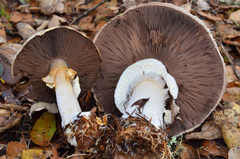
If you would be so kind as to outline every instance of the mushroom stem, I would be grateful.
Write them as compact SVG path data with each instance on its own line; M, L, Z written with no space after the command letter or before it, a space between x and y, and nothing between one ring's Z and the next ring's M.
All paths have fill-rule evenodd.
M60 114L61 114L62 121L62 125L63 127L71 122L73 122L76 118L79 113L81 113L81 109L79 104L77 100L77 96L76 96L72 86L71 84L71 80L66 75L67 71L65 69L62 69L58 70L55 76L55 85L56 97Z
M55 60L51 63L50 68L51 69L48 75L43 80L46 84L47 86L51 88L55 87L56 96L58 108L62 119L62 127L63 127L77 119L77 116L81 113L81 109L79 104L77 98L80 92L80 86L78 80L78 78L74 79L73 78L76 73L74 70L70 69L67 68L67 63L63 60L58 60L60 59L56 60ZM77 92L75 88L75 86L77 86ZM73 84L76 83L78 84Z
M163 81L160 81L161 84L159 86L159 81L157 82L151 79L146 79L137 84L132 93L130 99L126 108L126 112L127 112L133 116L139 116L136 114L143 115L147 120L151 120L151 122L154 126L159 128L163 126L163 115L165 108L165 101L168 97L168 89L164 89L165 80L159 79ZM124 118L128 117L128 115L124 114L126 115L123 115Z

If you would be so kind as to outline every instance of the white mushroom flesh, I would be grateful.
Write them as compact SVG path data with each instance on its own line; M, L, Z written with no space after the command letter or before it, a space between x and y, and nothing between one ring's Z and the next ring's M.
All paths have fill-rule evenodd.
M123 115L122 117L125 118L129 116L129 115L137 117L139 115L144 117L148 120L155 126L158 128L163 127L165 122L165 124L171 124L171 113L169 113L169 110L165 110L165 105L168 98L168 90L174 101L177 97L178 93L178 88L175 79L169 74L164 66L161 61L154 59L144 59L133 64L126 68L122 74L118 82L117 86L115 90L114 99L115 97L115 103L118 108ZM145 103L139 104L139 100L145 100ZM165 114L164 120L166 120L164 123L163 116L164 112ZM167 88L165 88L165 84L167 84Z

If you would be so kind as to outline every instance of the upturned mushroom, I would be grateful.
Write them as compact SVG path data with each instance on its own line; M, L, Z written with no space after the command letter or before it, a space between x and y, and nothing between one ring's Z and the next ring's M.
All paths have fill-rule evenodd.
M79 104L78 99L79 93L81 98L93 85L97 79L100 68L100 56L98 51L92 42L92 41L85 37L79 32L69 27L55 27L37 33L28 39L23 45L15 57L12 67L12 74L16 75L19 73L26 73L32 86L32 88L29 94L30 98L36 98L40 101L52 103L57 103L62 120L62 127L64 127L78 118L78 115L84 115Z
M217 46L209 30L201 20L178 7L170 4L160 3L149 3L132 8L126 11L123 15L115 17L98 32L93 41L100 51L103 62L99 77L93 89L96 101L101 105L106 113L111 113L125 118L132 117L143 117L149 121L157 128L161 128L166 129L167 125L169 129L168 136L174 136L191 131L200 125L210 114L215 108L220 101L225 88L225 69L223 59L220 54Z

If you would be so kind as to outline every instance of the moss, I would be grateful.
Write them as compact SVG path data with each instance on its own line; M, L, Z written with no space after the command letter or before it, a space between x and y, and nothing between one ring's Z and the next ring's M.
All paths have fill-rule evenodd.
M0 5L0 17L5 17L9 22L10 20L10 18L9 14L5 11L5 7L1 4Z

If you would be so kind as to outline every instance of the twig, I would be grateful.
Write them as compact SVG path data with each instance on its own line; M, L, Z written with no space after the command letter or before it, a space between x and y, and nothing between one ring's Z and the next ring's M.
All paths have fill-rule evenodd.
M27 108L22 107L18 105L10 104L1 104L0 102L0 108L7 109L13 109L19 111L26 112L27 110Z
M69 24L71 25L77 20L79 20L84 17L88 15L90 12L94 10L98 7L106 2L110 2L112 0L103 0L103 1L91 8L87 10L82 14L73 19L73 21Z

